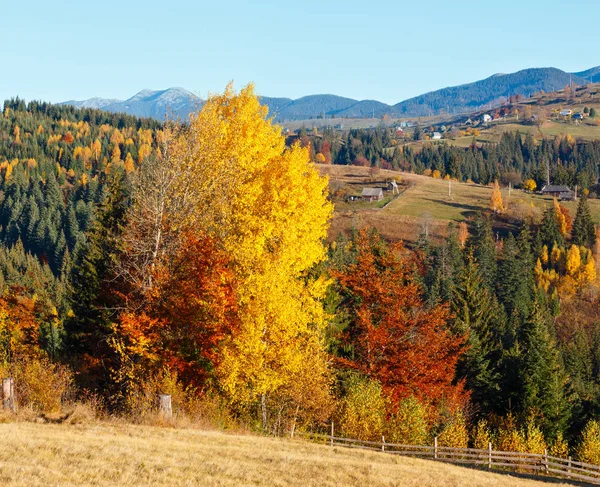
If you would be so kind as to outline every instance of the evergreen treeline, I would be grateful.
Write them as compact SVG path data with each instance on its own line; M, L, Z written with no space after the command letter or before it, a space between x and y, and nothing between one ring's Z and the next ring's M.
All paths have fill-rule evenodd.
M473 222L467 241L459 242L459 232L452 228L446 241L437 247L422 239L420 246L427 267L423 277L425 297L431 306L447 301L452 309L454 331L468 335L465 352L457 364L456 381L463 381L471 396L474 418L488 420L510 414L526 423L531 417L540 425L547 439L574 437L588 420L595 418L600 411L600 381L595 371L600 370L597 324L586 327L562 315L561 304L578 302L572 281L586 282L585 267L579 256L586 255L588 270L595 266L589 249L569 245L557 226L556 209L549 208L540 226L531 229L524 225L516 236L509 234L504 240L496 241L489 218L480 216ZM585 215L587 200L580 200L579 227L594 231L589 214ZM562 281L555 289L544 285L548 272L544 268L554 266ZM573 228L573 242L582 240L582 230Z
M474 145L468 148L453 147L443 143L427 143L420 149L395 144L393 130L381 127L373 130L352 130L341 136L326 131L322 139L314 138L314 153L323 153L332 163L347 165L355 164L397 169L423 174L426 170L439 171L442 177L448 175L459 180L485 184L502 179L518 184L528 178L534 179L539 188L546 183L548 171L553 184L577 185L583 189L589 189L597 184L599 174L598 169L600 162L600 141L586 142L577 142L569 136L552 140L544 139L537 143L532 136L509 132L504 133L499 143L489 143L479 147Z
M93 223L97 206L103 203L106 192L106 182L112 173L131 173L142 159L151 155L156 144L154 134L160 126L157 121L87 109L80 109L35 101L27 103L17 98L5 101L0 120L0 277L6 286L20 286L36 296L47 296L48 305L56 309L62 320L68 308L66 300L72 264L85 249L86 235Z

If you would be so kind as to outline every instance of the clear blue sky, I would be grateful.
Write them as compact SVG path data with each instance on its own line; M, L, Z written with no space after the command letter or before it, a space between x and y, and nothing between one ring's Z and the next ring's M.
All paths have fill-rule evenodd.
M64 1L31 0L27 2L2 2L0 13L0 100L17 95L28 100L41 99L54 102L95 96L126 99L144 88L161 89L178 85L203 95L220 90L232 79L238 87L254 80L259 94L294 98L309 94L330 93L361 99L373 99L393 103L438 88L482 79L497 72L510 72L529 67L552 66L575 72L600 64L600 4L599 0L565 2L532 0L474 1L283 0L275 1L130 0Z

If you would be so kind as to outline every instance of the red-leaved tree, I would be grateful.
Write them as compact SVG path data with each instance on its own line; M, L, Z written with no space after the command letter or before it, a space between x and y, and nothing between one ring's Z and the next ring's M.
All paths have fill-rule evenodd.
M353 318L341 339L351 351L347 357L341 359L341 363L379 381L387 395L395 404L412 394L427 404L438 404L443 401L450 405L460 405L467 397L461 384L453 384L456 364L465 338L456 336L448 328L450 313L446 305L439 305L429 309L422 300L422 289L415 278L418 266L414 255L405 249L401 243L390 246L385 245L379 237L361 230L356 240L357 260L343 271L334 273L342 288L348 313Z

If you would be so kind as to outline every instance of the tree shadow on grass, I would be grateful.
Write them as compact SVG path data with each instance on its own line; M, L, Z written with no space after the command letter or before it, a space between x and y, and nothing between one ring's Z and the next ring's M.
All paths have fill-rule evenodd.
M512 470L503 470L499 468L495 468L489 469L485 466L462 464L456 464L449 462L442 461L442 463L452 464L453 465L472 470L476 470L480 472L487 472L508 477L513 477L521 479L531 480L550 485L557 484L564 484L581 487L587 487L598 484L593 484L561 477L555 477L536 475L529 473L523 473ZM510 485L510 481L507 477L507 486Z
M467 218L476 215L484 210L481 206L461 204L459 203L430 198L424 198L425 201L429 201L436 204L440 204L446 206L463 210L459 213L465 218Z

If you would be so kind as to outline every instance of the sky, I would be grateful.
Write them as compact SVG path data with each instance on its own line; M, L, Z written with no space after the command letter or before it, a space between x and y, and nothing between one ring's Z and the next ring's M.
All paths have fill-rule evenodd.
M531 67L553 66L574 73L600 64L598 25L600 3L596 0L561 2L552 0L454 1L307 0L253 1L134 0L64 1L31 0L24 2L5 0L0 1L0 100L16 96L53 102L97 97L126 99L143 89L183 87L206 97L209 92L220 92L232 80L237 88L254 81L258 93L265 96L298 98L304 95L330 93L358 99L374 99L392 104L429 91Z

